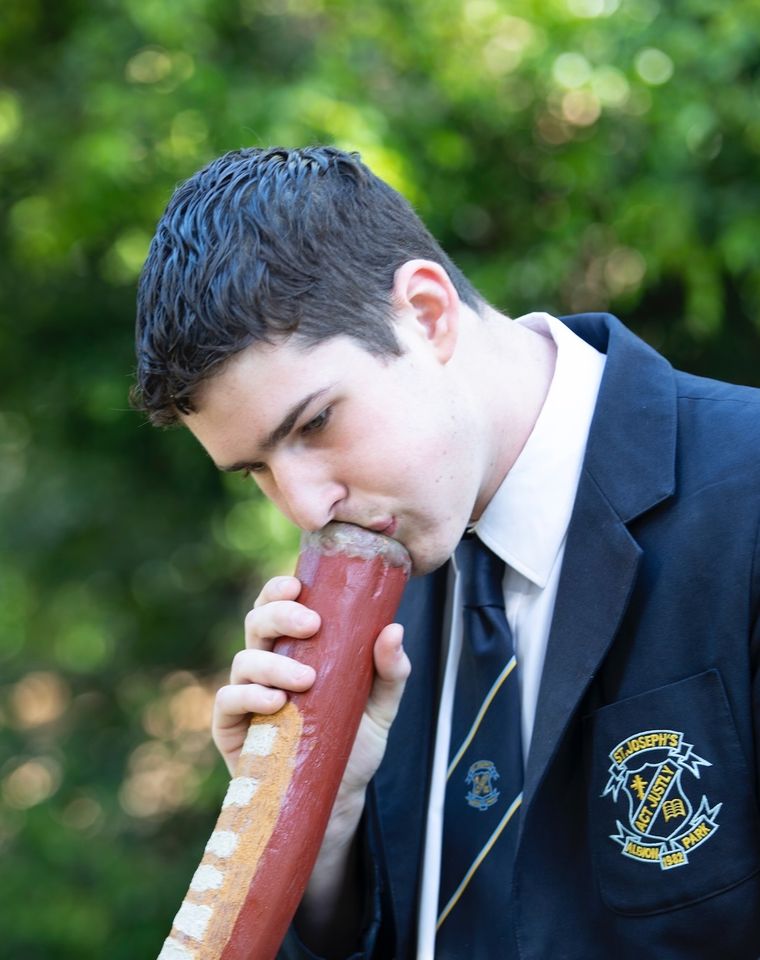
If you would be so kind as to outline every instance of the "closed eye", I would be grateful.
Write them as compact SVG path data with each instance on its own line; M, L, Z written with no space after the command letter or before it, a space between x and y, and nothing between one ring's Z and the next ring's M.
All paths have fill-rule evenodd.
M253 463L246 467L241 469L241 473L244 478L248 478L255 474L258 474L264 471L266 467L264 463Z
M313 418L303 425L300 431L302 435L307 435L319 432L324 429L330 419L332 412L332 407L328 406Z
M332 407L328 406L314 417L306 422L299 430L300 435L307 437L317 434L327 426L332 414ZM243 477L250 477L254 475L259 474L266 470L266 464L262 462L256 462L247 465L241 470Z

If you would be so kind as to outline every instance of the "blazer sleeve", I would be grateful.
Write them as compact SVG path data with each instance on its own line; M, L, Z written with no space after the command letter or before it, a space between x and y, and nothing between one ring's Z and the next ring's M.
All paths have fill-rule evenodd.
M752 702L755 756L756 796L760 799L760 521L759 519L756 535L752 577L753 598L752 619L752 632L750 640L750 649L752 673Z
M361 881L364 904L364 914L361 933L358 939L355 950L345 956L344 960L384 960L385 954L381 946L381 927L383 926L382 891L383 886L380 872L376 830L372 830L371 823L375 818L366 811L360 825L361 859ZM324 960L324 958L310 950L302 941L296 928L296 923L292 923L277 956L277 960Z

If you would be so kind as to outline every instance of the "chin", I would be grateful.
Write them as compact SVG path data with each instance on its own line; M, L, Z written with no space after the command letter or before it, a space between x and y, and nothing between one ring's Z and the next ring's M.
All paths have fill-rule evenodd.
M411 576L417 577L431 573L443 566L453 554L466 528L466 521L462 521L461 528L450 521L446 523L430 524L410 532L409 528L400 531L401 535L397 538L408 551L412 562Z
M454 547L450 551L439 554L419 556L415 551L410 550L410 554L412 562L411 576L416 577L426 575L433 572L443 566L449 559L453 553Z

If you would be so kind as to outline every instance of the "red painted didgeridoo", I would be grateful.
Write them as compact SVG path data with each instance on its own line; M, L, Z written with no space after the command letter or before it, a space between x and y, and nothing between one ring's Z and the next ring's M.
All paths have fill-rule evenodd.
M226 795L218 821L158 960L272 960L279 948L311 873L373 680L373 644L382 628L393 621L410 569L409 555L397 541L349 524L331 523L318 533L304 535L295 576L303 582L299 601L318 612L323 622L316 636L307 640L279 639L274 650L314 666L318 677L309 692L290 695L287 705L274 715L253 718L237 768Z

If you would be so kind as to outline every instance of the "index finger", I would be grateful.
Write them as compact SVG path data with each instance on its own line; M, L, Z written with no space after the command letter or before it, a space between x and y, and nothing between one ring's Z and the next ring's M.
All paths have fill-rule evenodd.
M289 600L273 600L251 610L246 616L244 623L245 644L248 649L271 650L276 640L281 637L307 638L315 634L320 625L320 617L316 612L295 601Z
M301 590L301 582L294 576L285 575L272 578L265 583L259 595L255 601L253 607L255 609L267 603L278 600L295 600L298 596Z

